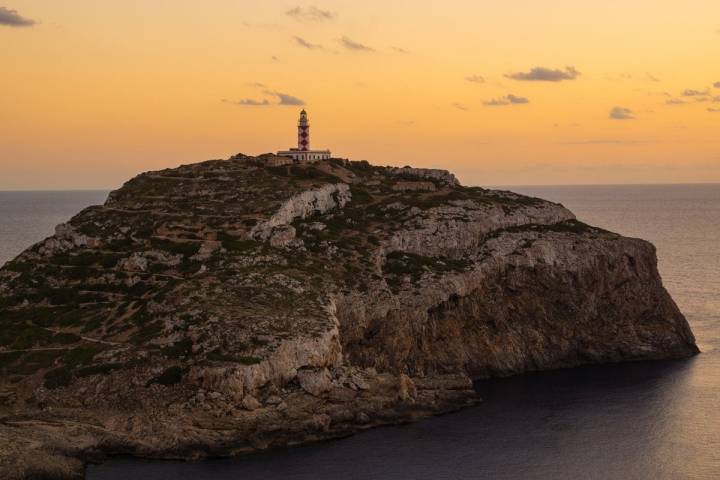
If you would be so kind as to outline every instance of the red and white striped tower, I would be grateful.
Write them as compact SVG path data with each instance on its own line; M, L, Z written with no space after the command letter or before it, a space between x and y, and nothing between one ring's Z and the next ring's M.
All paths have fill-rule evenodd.
M298 150L302 151L306 151L310 150L310 136L309 125L306 111L303 109L300 114L300 117L298 123Z

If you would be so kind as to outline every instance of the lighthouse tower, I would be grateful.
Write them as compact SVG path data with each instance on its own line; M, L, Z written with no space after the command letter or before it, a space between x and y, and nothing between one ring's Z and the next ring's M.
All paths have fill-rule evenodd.
M308 120L306 111L303 109L300 114L300 117L298 123L298 150L303 151L308 151L310 148L310 128Z
M277 155L291 158L297 163L313 162L319 160L327 159L331 158L331 154L330 150L310 150L310 127L307 112L303 109L300 113L297 129L298 139L298 144L297 148L291 148L285 151L279 151Z

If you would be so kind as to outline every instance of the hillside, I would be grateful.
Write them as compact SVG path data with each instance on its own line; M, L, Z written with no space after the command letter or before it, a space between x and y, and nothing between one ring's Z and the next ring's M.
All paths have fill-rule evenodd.
M439 170L385 167L334 159L309 165L285 164L275 156L229 158L141 174L110 194L104 205L89 207L56 229L55 235L33 246L0 269L0 474L4 479L39 473L71 477L81 471L82 463L120 453L163 458L194 458L207 455L228 455L344 435L371 426L410 420L475 403L472 380L595 363L686 357L698 352L689 326L661 283L653 245L583 224L561 205L508 192L461 186L452 174Z

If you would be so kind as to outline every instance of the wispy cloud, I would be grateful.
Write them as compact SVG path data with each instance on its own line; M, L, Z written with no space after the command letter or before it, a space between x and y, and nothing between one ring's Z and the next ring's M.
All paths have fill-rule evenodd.
M278 105L295 106L299 106L306 105L304 101L294 96L285 93L274 91L266 91L267 95L272 95L278 98Z
M685 97L690 97L705 96L709 95L709 90L704 90L686 89L680 94Z
M36 21L24 17L19 14L16 10L12 10L4 7L0 7L0 25L8 26L13 27L29 27L35 25Z
M720 108L713 108L711 107L707 109L708 112L715 113L720 113Z
M408 54L411 53L407 50L403 48L395 46L392 46L391 49L396 52L399 53L404 54Z
M594 140L587 140L573 141L563 142L560 144L569 145L631 145L649 143L648 141L638 140L609 139L596 139Z
M331 20L336 17L336 14L328 10L324 10L314 6L304 8L299 6L293 8L286 11L286 15L301 21L322 21Z
M610 119L619 120L630 120L636 118L633 111L631 109L622 107L614 107L610 112L609 117Z
M464 105L458 102L455 102L451 105L454 107L459 110L463 111L467 111L470 109Z
M365 45L352 40L344 35L339 41L341 45L345 48L349 50L356 51L371 52L375 52L375 49Z
M465 76L465 80L469 82L476 83L485 83L485 79L483 76L477 75L471 75L466 77Z
M668 105L682 105L687 104L687 102L681 99L671 98L665 101L665 103Z
M295 36L294 38L297 44L302 47L304 48L313 50L314 49L323 49L323 46L319 44L313 44L298 36Z
M648 72L646 72L646 78L652 82L660 82L660 79Z
M270 106L274 105L285 106L300 106L305 105L304 101L292 95L275 91L265 90L263 94L274 97L278 100L273 102L267 99L256 99L250 98L235 100L222 99L223 103L242 106Z
M535 67L527 72L516 72L505 75L508 78L520 81L533 81L556 82L567 80L573 80L582 74L572 66L567 66L564 70L560 69L551 69L543 67Z
M628 81L633 79L633 75L629 73L625 72L626 73L614 74L605 74L605 78L607 81L616 82L623 82Z
M272 57L271 55L271 60L275 61L277 62L281 60L276 56L274 54Z
M719 81L717 83L716 81L713 85L715 89L716 88L720 89L720 81Z
M246 106L268 106L272 104L266 99L259 100L253 99L248 98L249 99L232 100L224 99L223 98L221 102L235 105Z
M530 102L527 98L510 94L500 98L492 99L482 103L486 106L501 106L523 104L527 104Z

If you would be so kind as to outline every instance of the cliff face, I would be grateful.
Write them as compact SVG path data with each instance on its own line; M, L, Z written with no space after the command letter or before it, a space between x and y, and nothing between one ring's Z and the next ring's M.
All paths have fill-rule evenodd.
M409 420L476 402L471 380L590 363L685 357L697 352L689 326L660 282L653 245L584 225L560 205L507 192L461 187L453 175L439 170L373 167L364 162L326 161L312 165L268 166L266 159L241 156L142 174L111 194L104 206L89 207L0 270L0 473L9 478L41 472L73 476L85 461L119 453L171 458L237 453L337 436L374 425Z

